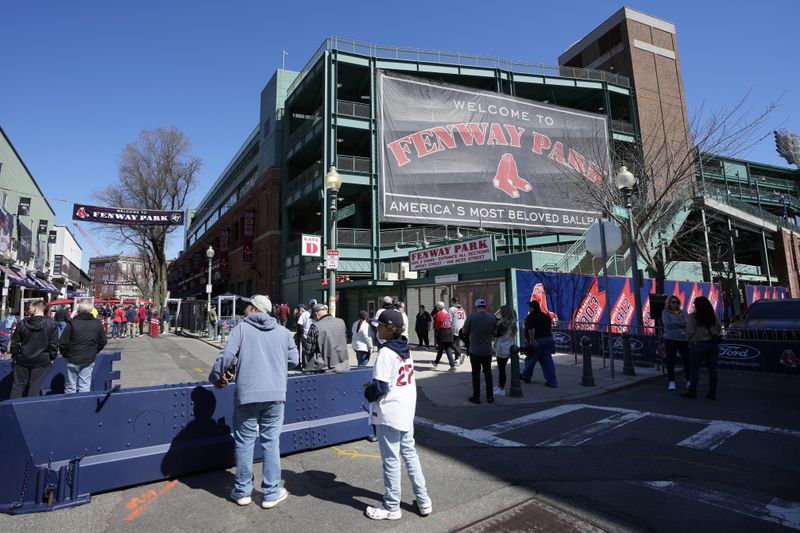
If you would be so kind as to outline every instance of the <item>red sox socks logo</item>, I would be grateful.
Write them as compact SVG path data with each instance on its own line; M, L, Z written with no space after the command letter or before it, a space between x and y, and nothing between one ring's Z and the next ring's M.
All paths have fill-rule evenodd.
M519 176L516 161L511 153L504 153L498 165L495 177L493 179L493 183L494 187L502 191L512 198L517 198L520 196L519 191L530 192L532 188L529 182Z
M782 354L780 361L783 365L792 368L796 368L800 367L800 359L798 359L792 349L786 349Z
M81 218L82 219L90 217L83 207L81 207L77 210L76 215L77 216Z

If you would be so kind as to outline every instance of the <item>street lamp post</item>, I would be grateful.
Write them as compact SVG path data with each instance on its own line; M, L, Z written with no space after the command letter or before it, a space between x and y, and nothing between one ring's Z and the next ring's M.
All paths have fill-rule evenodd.
M631 261L632 265L634 302L637 320L642 332L644 327L641 300L641 289L642 283L639 275L638 260L638 256L635 238L632 208L632 189L636 182L635 176L623 165L615 178L615 182L618 189L623 193L625 201L625 206L628 210L627 225Z
M212 261L215 254L214 248L210 244L206 252L206 256L208 259L208 283L206 287L207 297L207 329L209 333L209 336L211 336L211 325L210 318L211 304L212 282Z
M2 308L0 311L0 315L3 321L6 319L7 309L7 299L9 291L9 275L10 263L12 256L10 249L6 249L3 255L4 265L6 269L4 273L4 278L2 292Z
M331 165L325 177L325 184L329 205L328 203L330 221L329 226L330 234L328 242L328 250L335 250L337 245L336 224L336 219L338 196L338 192L342 183L342 179L335 166ZM329 269L329 280L328 285L329 295L328 302L329 314L335 317L336 297L336 269Z

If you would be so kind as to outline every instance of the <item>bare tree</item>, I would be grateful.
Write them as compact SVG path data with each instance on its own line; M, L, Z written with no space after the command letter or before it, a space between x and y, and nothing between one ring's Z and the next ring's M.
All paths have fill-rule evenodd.
M197 184L196 175L201 165L201 160L190 154L190 143L187 137L174 126L142 132L137 141L126 146L121 156L118 181L95 194L95 198L106 205L123 208L159 210L185 210L188 195ZM142 276L146 280L152 279L152 298L158 303L166 297L167 283L167 264L165 252L167 236L178 226L158 226L154 225L138 226L106 225L105 230L136 251L142 259L144 268Z
M747 94L732 109L708 113L702 108L690 121L686 137L679 133L687 130L682 116L675 114L669 124L658 123L648 131L641 131L641 144L615 143L609 148L599 134L576 141L565 139L586 159L596 162L601 168L604 161L612 161L612 175L600 180L587 180L584 168L588 161L570 165L568 158L558 166L567 178L561 186L566 196L575 197L576 187L592 208L624 226L627 222L613 211L614 205L624 205L622 194L616 187L613 173L624 164L638 179L633 192L633 208L631 213L636 231L635 243L640 257L656 281L657 291L662 293L669 266L668 247L671 254L707 264L709 260L705 243L697 239L705 232L701 217L689 216L692 212L703 208L701 187L696 178L696 171L713 155L735 157L761 141L771 133L766 127L767 120L777 107L777 101L755 112L748 104ZM679 214L685 221L679 228L674 227ZM674 137L664 133L670 131L679 132Z

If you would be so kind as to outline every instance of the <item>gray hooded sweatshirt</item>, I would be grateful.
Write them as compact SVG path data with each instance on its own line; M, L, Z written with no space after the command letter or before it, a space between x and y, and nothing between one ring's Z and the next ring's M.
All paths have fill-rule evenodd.
M239 357L234 398L235 405L274 401L285 401L286 394L289 364L296 365L298 361L298 353L292 334L272 317L261 311L249 315L231 331L228 341L213 365L209 378L212 383L217 381L237 353Z

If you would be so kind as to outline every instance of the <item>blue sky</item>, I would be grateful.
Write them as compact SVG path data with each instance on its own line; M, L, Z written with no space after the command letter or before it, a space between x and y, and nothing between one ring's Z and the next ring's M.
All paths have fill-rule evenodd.
M258 121L259 93L281 62L281 50L287 50L286 67L299 71L328 34L380 44L465 52L554 65L560 53L621 7L622 3L600 0L575 0L571 3L513 2L316 2L145 0L133 2L33 0L1 3L0 123L55 209L58 223L70 223L72 202L90 202L92 192L115 180L121 149L143 130L172 125L184 131L192 142L192 152L204 161L192 205L199 201ZM629 6L675 23L690 115L702 104L708 109L729 107L750 90L750 105L760 109L782 96L782 105L772 122L800 134L800 68L790 43L796 39L800 2L794 0L724 1L632 1ZM771 137L742 157L787 167L777 156ZM179 229L169 246L170 257L180 251ZM86 258L96 253L78 235ZM113 253L117 244L97 242Z

